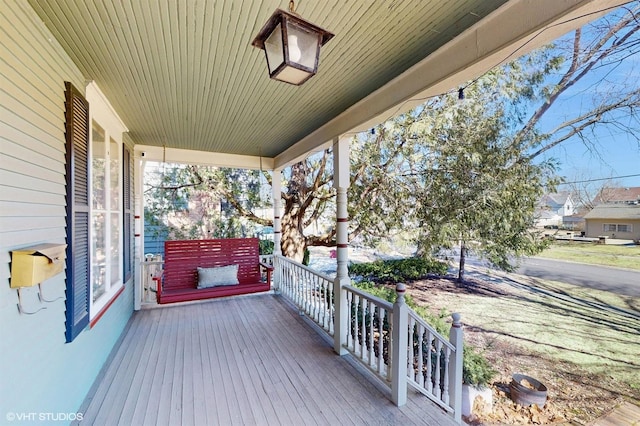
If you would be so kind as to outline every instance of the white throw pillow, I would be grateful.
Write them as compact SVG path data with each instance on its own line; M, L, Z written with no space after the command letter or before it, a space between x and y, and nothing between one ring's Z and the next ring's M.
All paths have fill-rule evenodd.
M198 283L197 288L199 289L208 288L216 286L238 285L239 283L237 276L238 272L238 265L229 265L229 266L206 268L198 267Z

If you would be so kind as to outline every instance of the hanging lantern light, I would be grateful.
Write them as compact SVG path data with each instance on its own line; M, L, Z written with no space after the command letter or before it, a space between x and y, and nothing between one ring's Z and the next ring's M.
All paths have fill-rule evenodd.
M305 20L294 12L294 1L289 2L289 12L277 9L261 30L252 43L255 47L265 50L270 78L296 85L300 85L317 73L320 51L320 47L332 38L333 34Z

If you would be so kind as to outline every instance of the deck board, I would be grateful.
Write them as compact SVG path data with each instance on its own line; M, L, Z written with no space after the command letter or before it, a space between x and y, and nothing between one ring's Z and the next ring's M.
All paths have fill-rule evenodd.
M162 370L155 367L159 365L161 354L166 352L160 349L166 345L167 327L159 327L160 311L156 311L145 316L145 320L150 322L150 327L153 327L154 332L148 336L151 340L148 345L150 352L148 358L140 360L140 366L144 374L139 388L131 388L138 391L137 399L134 394L129 395L132 402L133 410L131 414L132 424L143 425L145 421L147 410L150 405L152 397L151 392L154 387L154 383L158 383L158 376L162 374ZM123 409L123 417L127 418L129 412Z
M190 425L346 425L391 424L454 425L453 420L427 399L410 391L407 406L397 408L388 399L388 391L381 390L349 357L339 357L334 353L331 345L303 318L278 296L268 294L237 297L143 310L135 314L81 409L84 415L83 424Z

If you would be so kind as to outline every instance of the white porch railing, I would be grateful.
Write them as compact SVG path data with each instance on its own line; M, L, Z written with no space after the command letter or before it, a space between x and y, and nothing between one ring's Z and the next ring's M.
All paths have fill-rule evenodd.
M456 362L458 358L462 361L462 345L458 353L455 343L456 337L454 332L460 327L460 314L453 314L453 327L448 341L413 311L408 308L408 327L409 337L407 374L408 378L408 384L431 399L445 410L453 413L456 405L456 390L461 389L462 379L462 367L457 375L457 367Z
M452 415L457 422L461 423L463 337L459 314L454 314L449 339L441 335L406 305L404 298L405 288L404 283L396 286L397 301L393 304L350 285L342 285L342 297L334 297L333 290L334 281L330 278L296 262L281 256L274 256L274 284L276 289L299 308L301 314L306 314L331 335L340 340L347 351L381 378L390 387L393 402L400 406L406 403L408 385L422 393ZM335 312L346 311L344 330L333 330ZM339 309L333 304L341 299L347 304Z
M342 290L346 292L347 310L349 317L346 344L347 351L384 380L391 387L391 370L389 366L389 342L393 340L391 334L391 326L393 306L390 302L383 300L353 286L345 286Z
M333 279L290 259L280 256L273 256L274 268L274 289L285 296L299 308L301 314L305 314L326 331L330 336L334 336L333 285Z
M273 255L259 255L259 262L262 263L270 265L273 265Z
M161 283L163 266L164 262L161 255L145 256L145 261L141 262L142 278L142 290L140 294L142 295L142 303L156 303L156 298L157 288Z

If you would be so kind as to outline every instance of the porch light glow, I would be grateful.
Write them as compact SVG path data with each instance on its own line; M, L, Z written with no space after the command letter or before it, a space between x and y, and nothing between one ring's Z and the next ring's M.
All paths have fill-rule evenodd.
M320 47L332 38L333 34L303 19L294 12L293 0L289 5L290 12L277 9L270 18L253 41L252 45L265 51L270 78L278 80L295 85L300 85L317 73L320 51Z

